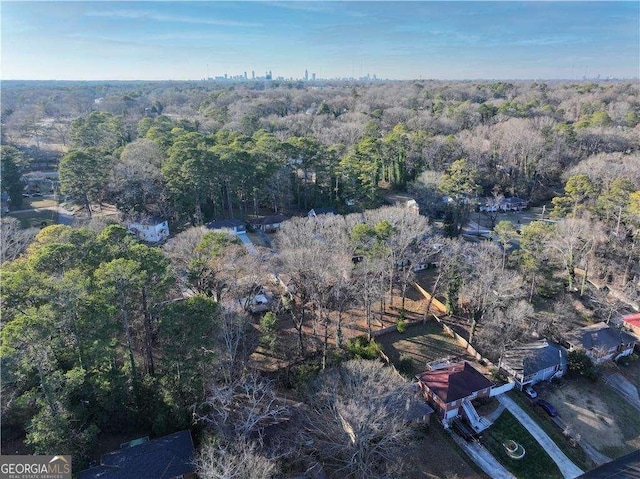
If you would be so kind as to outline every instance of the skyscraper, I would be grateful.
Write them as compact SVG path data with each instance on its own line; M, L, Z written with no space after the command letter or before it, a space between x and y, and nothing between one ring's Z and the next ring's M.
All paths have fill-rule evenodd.
M304 78L305 81L308 81L309 79L308 71L309 70L305 69Z

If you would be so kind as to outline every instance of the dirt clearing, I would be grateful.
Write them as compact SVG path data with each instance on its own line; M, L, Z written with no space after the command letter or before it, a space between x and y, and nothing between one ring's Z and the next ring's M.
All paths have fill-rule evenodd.
M640 447L640 416L636 410L625 401L611 388L600 381L595 383L585 379L573 379L564 381L560 385L552 385L540 392L542 397L554 405L563 421L576 433L587 440L600 452L612 458L616 458Z

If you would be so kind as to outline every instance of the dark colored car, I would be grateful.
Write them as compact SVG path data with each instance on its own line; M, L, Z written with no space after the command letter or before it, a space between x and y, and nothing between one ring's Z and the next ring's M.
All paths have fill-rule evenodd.
M552 417L556 417L558 414L554 406L549 403L548 402L538 398L537 403L548 415Z

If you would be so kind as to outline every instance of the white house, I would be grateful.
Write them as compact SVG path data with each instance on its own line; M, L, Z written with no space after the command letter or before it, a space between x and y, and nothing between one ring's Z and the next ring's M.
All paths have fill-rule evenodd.
M127 230L139 239L143 241L154 243L161 242L169 237L169 232L168 221L150 218L144 220L140 220L136 222L131 222L127 224Z
M524 386L528 384L532 385L542 381L549 380L555 377L561 377L567 370L567 354L565 349L557 344L549 343L545 340L540 340L518 346L506 351L500 359L499 368L505 371L509 376L513 378L520 390Z

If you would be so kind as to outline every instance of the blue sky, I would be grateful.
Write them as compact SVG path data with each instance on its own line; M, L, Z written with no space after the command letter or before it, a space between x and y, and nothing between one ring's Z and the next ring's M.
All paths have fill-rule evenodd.
M380 78L409 79L536 79L601 77L636 78L640 75L640 1L619 2L239 2L43 2L3 1L0 7L2 38L1 79L26 79L100 80L109 79L198 79L225 74L236 75L255 70L257 77L271 69L274 76L302 78L305 68L323 78L376 75Z

